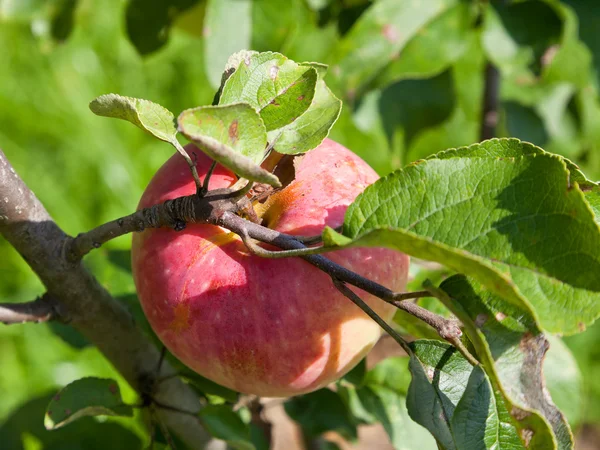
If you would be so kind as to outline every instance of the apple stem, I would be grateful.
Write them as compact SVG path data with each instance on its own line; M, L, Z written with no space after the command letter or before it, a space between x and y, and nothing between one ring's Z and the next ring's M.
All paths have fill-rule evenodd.
M209 191L209 184L210 180L215 168L216 168L217 162L213 161L203 181L202 187L200 189L196 194L200 197L205 197L206 195Z

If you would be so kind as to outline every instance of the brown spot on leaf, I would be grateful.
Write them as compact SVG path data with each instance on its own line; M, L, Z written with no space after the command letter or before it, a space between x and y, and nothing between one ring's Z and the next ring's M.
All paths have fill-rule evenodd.
M67 409L64 410L66 416L71 415L72 411L71 410L67 408Z
M298 101L302 101L304 99L304 95L302 95L297 98Z
M520 431L521 437L523 441L526 448L528 448L533 437L534 433L534 431L530 429L526 428Z
M113 395L117 395L117 385L113 383L114 384L109 385L109 390Z
M586 330L586 326L583 322L579 322L578 324L578 328L580 332L582 332Z
M232 143L235 143L238 139L238 121L236 118L231 124L228 131L229 137Z
M397 29L392 25L391 24L387 24L383 26L382 33L385 38L391 43L395 43L399 38L399 33Z
M57 393L53 398L54 401L59 401L61 397L60 398L60 394Z
M276 98L274 99L270 102L271 105L276 106L280 106L280 104L278 103Z
M511 410L511 416L513 416L516 420L521 421L530 416L532 414L531 413L515 406L513 406Z

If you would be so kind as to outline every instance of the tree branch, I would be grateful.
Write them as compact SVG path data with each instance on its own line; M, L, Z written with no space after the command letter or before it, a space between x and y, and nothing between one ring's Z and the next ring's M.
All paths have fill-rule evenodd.
M33 301L24 303L0 303L0 322L6 325L31 322L37 323L49 321L58 317L57 304L47 293Z
M70 319L69 323L93 343L136 390L141 393L147 388L148 381L173 374L175 370L165 361L159 374L155 372L160 355L158 350L135 324L131 316L122 305L113 298L81 263L68 262L64 257L64 248L70 239L52 219L41 203L18 176L1 150L0 152L0 190L3 201L0 201L0 232L28 263L46 287L48 294L57 301ZM170 429L192 448L201 449L210 439L198 420L187 415L171 411L161 410L156 412ZM156 385L154 399L166 403L174 403L189 411L199 411L201 406L195 392L178 378L170 378Z
M485 84L483 98L482 119L480 133L480 141L486 140L492 138L496 135L496 128L499 120L498 113L499 102L498 98L499 96L500 74L498 70L495 66L488 62L485 69Z

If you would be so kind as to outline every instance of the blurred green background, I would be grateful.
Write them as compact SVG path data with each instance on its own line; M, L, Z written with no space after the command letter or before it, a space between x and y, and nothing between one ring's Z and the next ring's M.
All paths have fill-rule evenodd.
M211 102L228 55L242 48L279 51L295 61L319 61L330 65L327 83L344 102L343 111L330 136L358 153L382 175L438 151L480 141L486 70L491 63L499 74L499 91L496 136L516 136L568 157L580 165L590 178L600 179L600 6L596 0L498 2L449 0L219 0L0 0L0 147L62 228L72 235L132 211L151 176L173 151L129 124L93 116L87 105L96 96L111 92L153 100L175 112ZM47 396L72 380L88 375L118 377L97 352L66 326L52 325L0 326L0 448L138 448L144 436L141 421L89 423L107 429L90 432L103 436L101 440L81 441L88 428L44 433L41 420ZM596 325L585 333L564 339L574 353L583 374L585 395L569 417L576 429L600 423L600 327ZM125 237L90 255L86 261L105 286L118 297L135 291L128 269L129 238ZM43 287L12 248L0 239L0 301L27 301L43 293ZM136 397L121 383L127 401Z

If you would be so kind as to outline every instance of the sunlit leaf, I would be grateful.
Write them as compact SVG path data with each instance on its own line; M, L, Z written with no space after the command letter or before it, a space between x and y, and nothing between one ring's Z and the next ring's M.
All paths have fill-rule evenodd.
M161 140L168 142L172 142L175 138L177 131L175 125L173 113L160 105L147 100L123 96L116 94L107 94L96 98L91 102L89 106L92 112L97 115L125 120L130 122Z
M291 123L303 114L311 105L315 92L315 87L317 80L317 71L309 65L300 65L277 53L266 52L253 55L243 60L238 66L237 70L228 79L223 88L219 103L223 105L241 102L248 103L258 111L265 124L267 131L278 129Z
M178 119L179 128L182 133L213 159L229 168L242 177L276 186L280 185L277 177L258 166L264 157L267 137L262 119L250 105L241 103L222 106L209 106L190 109L181 113Z
M582 192L570 181L566 162L558 156L535 153L530 145L514 140L492 140L461 150L461 157L431 159L417 163L380 180L366 189L347 210L344 226L344 238L330 231L324 236L328 244L348 245L350 239L357 246L389 246L420 258L439 262L460 273L467 273L491 290L514 305L528 310L545 330L567 333L579 332L585 324L592 323L600 314L600 232ZM487 151L497 151L506 156L494 152L494 157L481 156Z

